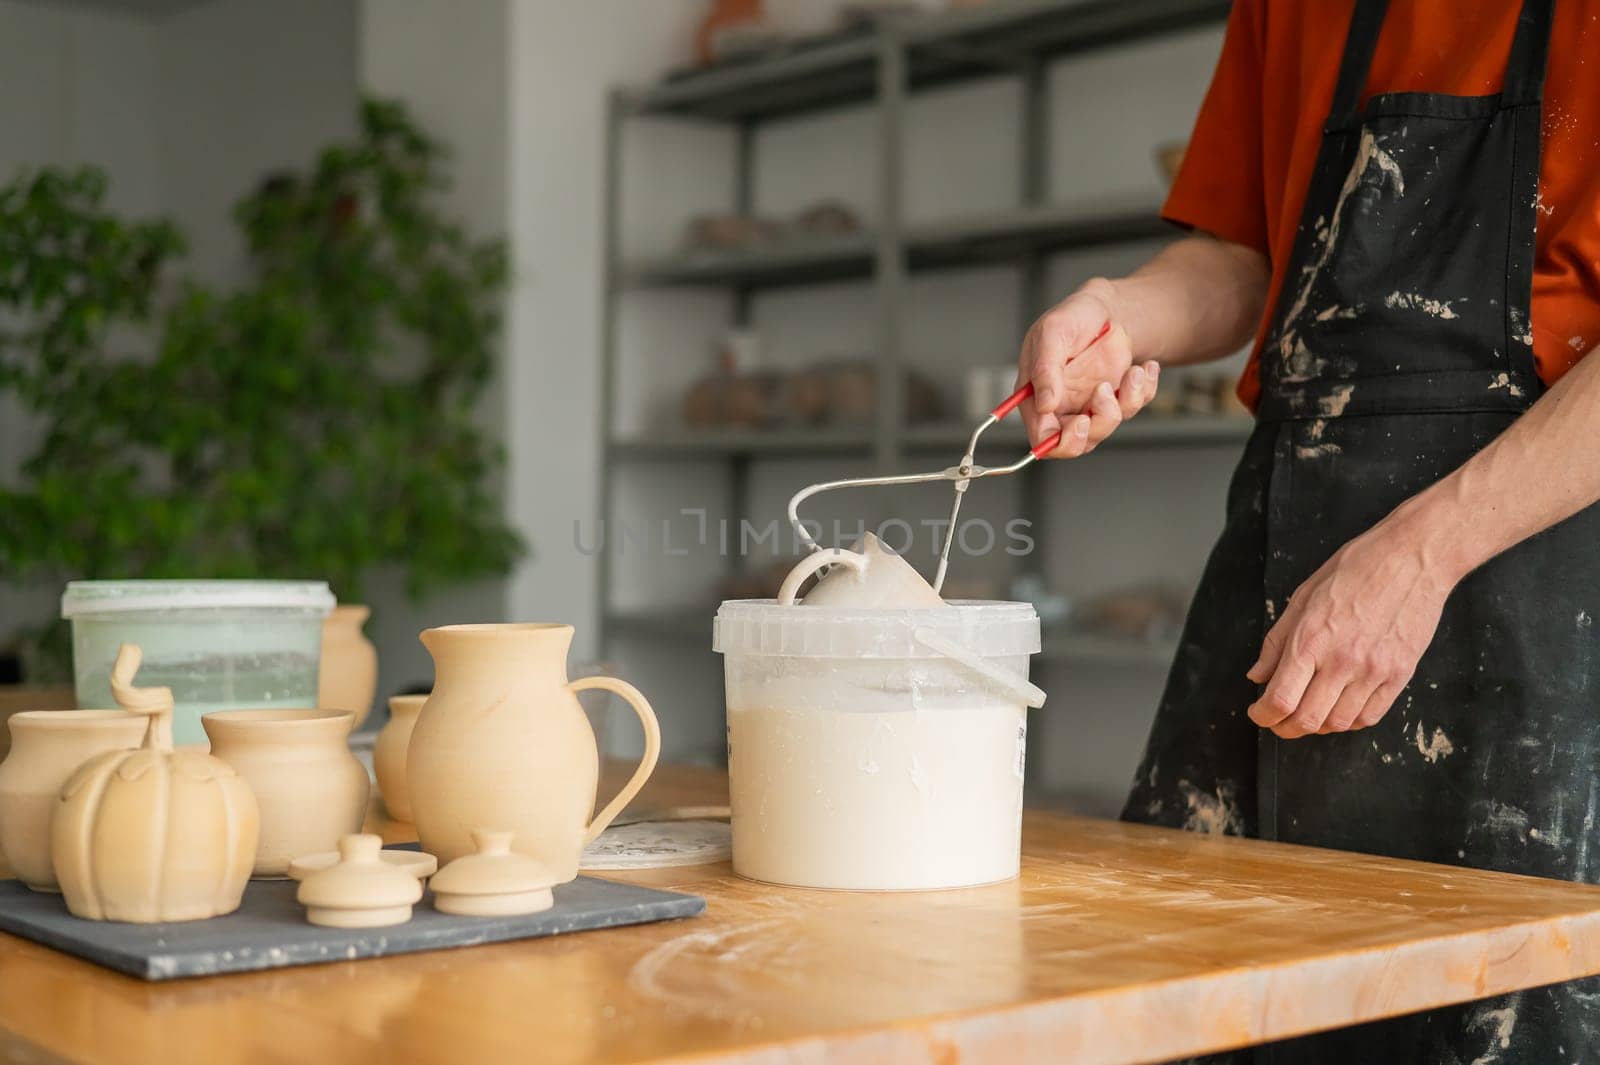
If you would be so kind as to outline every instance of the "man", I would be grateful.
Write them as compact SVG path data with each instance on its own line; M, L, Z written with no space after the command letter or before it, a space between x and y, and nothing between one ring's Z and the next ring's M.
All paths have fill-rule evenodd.
M1064 427L1058 457L1084 454L1147 401L1157 367L1213 359L1257 336L1240 392L1259 418L1230 488L1226 524L1200 585L1124 816L1173 827L1200 820L1264 838L1584 881L1600 880L1596 816L1600 790L1600 540L1600 360L1582 358L1600 336L1600 61L1592 55L1600 4L1579 0L1236 0L1218 68L1165 213L1195 231L1128 278L1092 281L1041 318L1025 340L1020 362L1038 397L1024 412L1034 443ZM1293 1064L1600 1062L1600 987L1586 980L1260 1049L1256 1059Z

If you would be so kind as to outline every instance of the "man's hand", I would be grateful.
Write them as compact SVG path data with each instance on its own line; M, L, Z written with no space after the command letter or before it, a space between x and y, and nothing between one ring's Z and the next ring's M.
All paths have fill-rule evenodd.
M1251 720L1285 739L1365 728L1379 722L1412 676L1437 627L1445 600L1459 577L1438 561L1431 562L1424 547L1401 523L1387 521L1348 543L1301 585L1267 635L1259 659L1247 674L1252 681L1267 684L1262 697L1248 709Z
M1120 424L1143 409L1155 395L1160 367L1154 362L1136 366L1128 333L1113 311L1113 285L1101 279L1090 282L1039 318L1025 337L1019 358L1018 385L1031 380L1035 390L1032 398L1023 402L1022 414L1033 446L1063 428L1061 443L1046 457L1067 458L1084 455L1109 436Z

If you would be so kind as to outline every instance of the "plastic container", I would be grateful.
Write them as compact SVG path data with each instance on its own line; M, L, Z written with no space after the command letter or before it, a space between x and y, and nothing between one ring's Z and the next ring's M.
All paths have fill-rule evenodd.
M1043 703L1043 693L1026 682L1030 656L1040 650L1039 620L1031 604L956 600L944 606L914 609L871 609L781 605L771 599L723 602L714 628L714 649L725 656L734 870L749 879L805 887L870 890L951 888L1008 880L1019 871L1027 708Z
M120 644L137 643L144 652L141 685L171 687L174 698L174 741L178 744L205 744L199 714L221 710L316 706L322 622L335 603L326 582L202 580L153 580L145 581L73 581L62 596L62 617L71 620L76 699L80 708L113 706L108 677Z

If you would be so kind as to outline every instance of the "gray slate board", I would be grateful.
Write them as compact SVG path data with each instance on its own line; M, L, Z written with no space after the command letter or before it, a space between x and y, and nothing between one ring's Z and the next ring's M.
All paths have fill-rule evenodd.
M256 970L465 946L695 916L706 908L701 897L584 877L554 889L555 906L541 913L510 917L460 917L434 911L429 894L415 906L411 922L385 928L345 930L309 925L294 895L298 885L292 881L250 881L240 909L227 916L200 921L154 924L88 921L70 916L60 895L36 893L14 880L0 881L0 929L148 981Z

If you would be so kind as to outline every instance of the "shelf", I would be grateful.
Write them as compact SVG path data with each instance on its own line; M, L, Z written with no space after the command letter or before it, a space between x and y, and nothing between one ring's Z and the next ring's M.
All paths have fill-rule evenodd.
M1023 256L1171 236L1175 230L1160 218L1160 203L1147 194L1010 210L913 225L906 231L906 263L910 270L946 270L1018 259ZM780 288L787 285L815 285L821 281L867 280L874 271L875 247L870 236L842 238L803 238L792 243L735 251L695 251L622 266L621 283L625 286L731 285L746 288Z
M1056 60L1073 54L1181 32L1226 20L1231 0L1001 0L985 6L955 10L903 23L899 28L910 54L911 82L914 88L925 88L992 74L1030 60Z
M1039 659L1048 664L1088 664L1100 666L1123 666L1164 670L1169 667L1178 649L1173 642L1152 642L1069 632L1053 633L1046 629Z
M1243 415L1156 415L1145 413L1117 429L1099 449L1122 447L1181 447L1244 443L1255 427L1255 420ZM912 451L964 449L976 423L954 422L908 427L901 439L906 449ZM990 445L1009 445L1020 448L1026 446L1027 440L1021 423L1014 418L988 429L979 443L985 455L991 454Z
M862 32L853 35L825 37L795 42L781 52L768 57L729 62L673 77L651 88L626 91L620 96L623 107L635 114L675 115L717 120L758 120L858 103L871 99L876 90L878 43L873 34Z
M615 440L610 445L611 456L620 458L665 461L685 458L819 456L835 455L865 457L871 453L872 441L867 430L820 428L811 430L795 429L765 430L743 429L689 431L681 430L658 434L642 439Z
M877 92L878 57L887 37L905 43L909 87L915 91L1015 71L1030 60L1051 60L1080 52L1182 31L1225 19L1229 0L1008 0L976 8L887 20L882 30L864 30L794 42L770 57L731 62L677 76L655 86L622 94L622 103L632 113L671 115L726 121L755 121L871 101Z
M1091 246L1172 236L1175 231L1159 217L1160 203L1148 195L1132 195L1075 203L1011 209L909 227L904 240L908 268L914 271L959 268ZM728 252L700 251L636 262L622 267L620 279L624 287L728 285L756 289L870 278L874 271L876 249L868 234L843 238L804 238L785 244Z
M761 288L869 278L873 273L875 249L870 237L858 235L845 238L801 238L789 243L735 251L696 251L628 264L622 267L620 281L626 287L656 286L733 285L749 288Z
M916 270L962 267L1103 244L1173 236L1175 229L1159 217L1160 203L1148 195L1132 195L1076 203L1012 209L942 222L910 226L906 240L909 269Z

